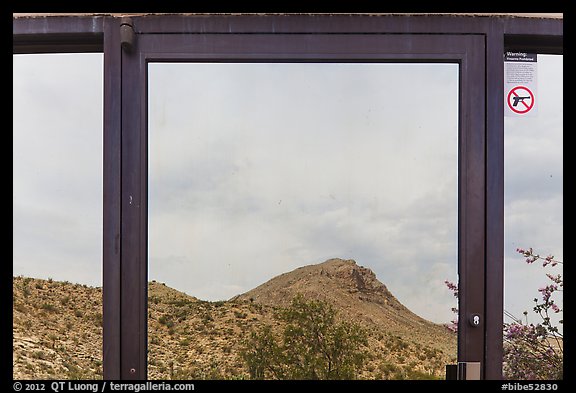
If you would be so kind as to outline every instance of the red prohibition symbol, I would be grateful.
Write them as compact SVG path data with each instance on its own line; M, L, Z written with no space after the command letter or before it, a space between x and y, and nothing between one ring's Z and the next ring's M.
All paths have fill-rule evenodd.
M507 100L508 107L514 112L520 114L524 114L528 112L533 108L535 100L534 95L531 90L526 87L522 86L515 87L508 93Z

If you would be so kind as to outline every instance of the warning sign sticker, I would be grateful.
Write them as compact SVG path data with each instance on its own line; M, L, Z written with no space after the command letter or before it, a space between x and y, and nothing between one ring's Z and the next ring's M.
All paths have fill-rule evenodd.
M534 96L531 90L526 87L522 86L517 86L510 90L507 96L507 100L508 106L513 112L520 114L524 114L530 111L534 106L535 101Z
M537 106L536 104L537 84L537 54L533 53L519 52L506 52L504 58L504 67L505 109L505 116L519 116L523 117L536 115Z

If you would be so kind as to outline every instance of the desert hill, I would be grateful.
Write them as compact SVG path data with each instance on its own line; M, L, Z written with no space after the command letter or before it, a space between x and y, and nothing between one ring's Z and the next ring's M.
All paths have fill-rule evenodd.
M368 327L377 327L380 331L394 334L406 339L447 351L454 347L451 341L452 336L444 326L433 323L420 317L401 304L370 269L357 265L354 260L330 259L323 263L301 267L291 272L280 275L246 293L233 298L232 300L250 300L256 303L275 307L280 306L286 307L298 292L306 297L325 301L335 306L340 312L342 318L359 322ZM448 346L442 346L448 342Z
M375 276L373 272L349 260L333 259L317 265L306 266L276 277L256 288L227 301L211 302L203 301L158 282L149 282L149 311L148 320L149 342L148 375L150 379L242 379L250 377L245 364L239 355L251 333L266 324L273 326L274 331L281 332L284 326L275 316L278 310L287 305L298 292L308 298L321 299L333 305L341 319L353 321L362 325L368 333L369 357L361 378L368 379L398 379L443 378L445 364L454 363L456 355L456 335L443 327L420 318L401 304ZM102 293L100 288L92 288L84 285L14 276L13 362L14 366L14 378L33 379L102 378L101 352L102 338Z
M25 277L13 277L13 375L15 379L94 379L102 376L102 288L95 288L84 285Z

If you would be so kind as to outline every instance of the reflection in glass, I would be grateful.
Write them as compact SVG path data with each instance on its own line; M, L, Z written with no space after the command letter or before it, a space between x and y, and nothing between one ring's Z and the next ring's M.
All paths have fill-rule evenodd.
M13 92L13 315L13 374L15 379L90 379L102 377L102 295L101 291L102 261L102 54L44 54L40 55L14 55Z
M261 338L266 324L279 346L287 343L282 330L291 323L276 312L289 306L298 293L308 302L318 300L331 304L337 312L336 321L351 321L366 330L369 356L353 373L356 378L408 379L443 378L445 364L456 361L456 336L443 325L453 318L454 299L444 285L444 280L457 281L458 66L454 64L384 63L257 63L153 63L149 65L149 338L149 378L258 378L323 377L318 374L300 374L284 369L270 370L275 360L266 358L264 370L255 366L253 349L259 345L250 332Z
M504 245L505 265L504 299L505 323L542 324L543 320L534 310L534 298L542 305L544 292L538 290L550 285L557 285L545 275L563 276L563 264L543 266L543 259L527 265L525 257L516 251L518 248L527 250L531 248L544 259L551 254L555 260L563 261L563 66L563 57L556 55L539 55L537 59L538 85L536 95L538 111L536 116L522 117L505 117L505 195L505 241ZM541 364L531 360L526 364L539 365L533 369L539 378L556 379L556 375L543 373L552 366L550 360ZM505 366L504 373L515 380L528 378L525 367ZM556 312L552 307L548 315L552 326L558 327L559 333L563 333L563 326L559 321L563 319L563 312ZM555 291L550 298L559 309L563 308L563 292ZM552 350L558 354L562 352L562 340L549 339L554 343ZM561 365L551 367L561 370Z

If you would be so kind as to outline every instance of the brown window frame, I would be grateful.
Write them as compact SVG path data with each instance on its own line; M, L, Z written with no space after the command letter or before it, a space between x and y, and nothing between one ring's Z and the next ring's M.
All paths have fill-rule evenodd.
M123 91L126 96L123 112L123 198L123 233L127 233L122 255L122 353L135 355L122 357L121 374L127 375L135 370L138 377L146 378L147 321L146 300L147 292L147 175L147 63L152 62L184 61L239 62L335 62L373 61L440 62L451 62L460 64L459 119L459 152L458 264L460 295L459 310L464 316L475 312L484 316L484 199L485 135L484 112L484 37L472 34L375 34L303 33L298 29L291 33L245 33L223 36L219 34L195 34L137 33L135 47L123 53ZM466 323L460 323L458 337L458 360L484 362L484 327L472 328Z
M472 94L479 90L483 114L482 118L470 118L459 113L459 123L471 121L483 129L482 135L469 136L476 139L461 151L461 160L470 161L474 167L472 179L460 174L459 183L470 182L475 190L482 190L481 195L467 193L459 207L471 203L480 209L480 214L469 209L459 213L459 253L464 261L482 261L459 266L465 299L479 297L473 295L481 292L481 299L461 302L461 314L466 315L469 308L481 307L485 322L480 330L468 329L460 316L459 361L475 360L480 355L483 366L482 379L500 379L502 375L504 188L504 162L503 77L502 54L507 49L522 50L553 54L563 54L563 19L555 19L494 16L482 17L435 15L244 15L240 16L158 15L154 16L133 16L129 22L135 35L132 50L123 50L121 43L125 33L121 31L122 18L112 16L79 16L15 17L13 21L13 53L104 52L103 239L103 362L105 379L146 379L146 225L147 213L145 200L147 181L146 176L145 97L146 73L134 71L150 60L188 59L193 48L183 49L179 55L161 54L164 41L172 41L179 35L215 37L299 36L342 38L357 35L397 35L419 42L426 36L448 39L453 36L481 38L483 45L483 70L465 91ZM153 36L158 51L141 56L139 46ZM436 61L472 62L453 54L446 59ZM484 278L474 285L473 274L479 273ZM136 197L136 205L128 205L128 196ZM461 221L471 226L462 233ZM363 53L372 53L368 46Z

